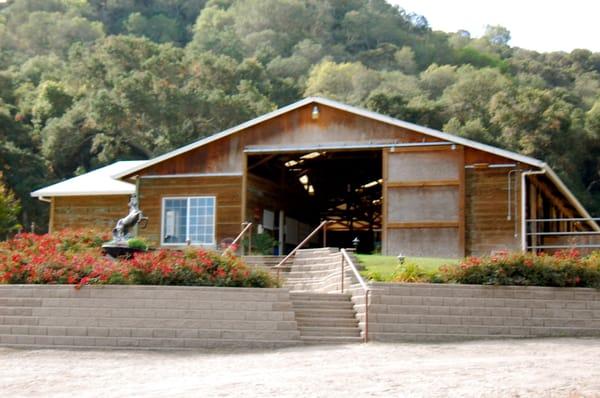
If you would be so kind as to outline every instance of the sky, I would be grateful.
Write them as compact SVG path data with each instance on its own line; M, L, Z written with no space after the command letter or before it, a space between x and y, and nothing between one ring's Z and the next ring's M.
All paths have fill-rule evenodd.
M600 53L600 2L596 0L506 0L502 1L468 0L387 0L391 3L398 5L408 12L412 12L425 16L432 29L453 32L461 29L469 31L472 37L479 37L484 33L486 25L500 25L505 27L512 33L509 45L542 52L555 51L570 51L576 48L584 48Z

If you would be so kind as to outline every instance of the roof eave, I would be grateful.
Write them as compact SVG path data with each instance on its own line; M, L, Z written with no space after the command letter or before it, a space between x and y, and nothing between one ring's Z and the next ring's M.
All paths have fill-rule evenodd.
M71 192L42 192L36 191L29 194L33 197L43 198L52 197L80 196L111 196L126 195L130 195L136 191L134 190L128 190L126 191L93 191Z

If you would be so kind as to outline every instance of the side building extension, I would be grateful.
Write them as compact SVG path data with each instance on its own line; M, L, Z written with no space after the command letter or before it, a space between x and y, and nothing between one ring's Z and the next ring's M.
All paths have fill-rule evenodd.
M112 164L56 184L35 191L30 194L45 202L49 203L50 207L49 216L49 232L67 228L87 228L92 227L112 229L118 219L126 215L128 211L127 205L130 195L136 191L135 184L115 179L114 176L129 169L143 165L146 161L120 161Z

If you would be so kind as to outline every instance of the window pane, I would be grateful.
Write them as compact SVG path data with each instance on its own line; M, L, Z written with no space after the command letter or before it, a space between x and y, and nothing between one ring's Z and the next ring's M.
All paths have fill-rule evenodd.
M163 213L164 211L163 238L163 243L185 243L186 239L187 217L187 198L178 198L176 199L165 199Z
M214 244L214 228L213 224L214 218L214 213L215 199L211 197L196 197L194 198L190 198L190 218L189 237L192 243L197 244L205 244L210 245Z

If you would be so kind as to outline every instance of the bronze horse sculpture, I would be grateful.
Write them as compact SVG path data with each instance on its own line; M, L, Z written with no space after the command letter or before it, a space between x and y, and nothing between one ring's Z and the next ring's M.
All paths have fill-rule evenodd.
M144 216L142 212L139 208L136 194L133 193L129 202L129 213L126 217L119 219L115 227L112 232L113 236L113 241L118 242L123 241L130 238L130 230L134 227L139 224L141 228L145 228L147 226L148 218Z

